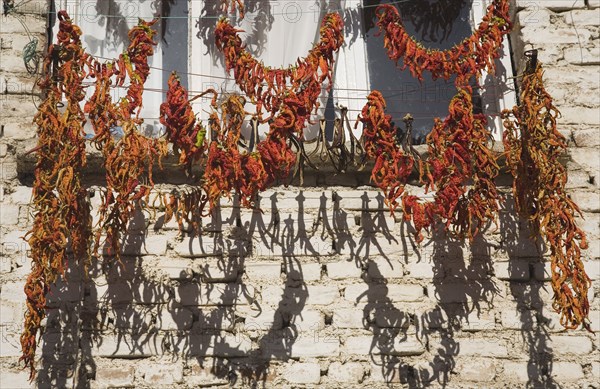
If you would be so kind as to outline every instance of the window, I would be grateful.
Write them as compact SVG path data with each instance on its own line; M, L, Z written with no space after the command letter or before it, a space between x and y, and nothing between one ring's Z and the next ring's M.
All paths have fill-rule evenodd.
M402 118L407 112L415 116L414 131L417 141L422 141L433 125L433 118L446 116L448 103L455 93L453 81L433 81L427 73L423 84L413 78L408 70L401 70L386 55L382 36L376 36L375 10L380 0L344 0L319 2L282 0L245 0L246 15L242 22L229 15L244 31L243 35L249 51L270 66L288 66L307 53L318 36L320 21L326 12L339 11L344 17L346 42L338 54L332 92L324 94L316 118L339 116L338 106L348 107L351 121L359 114L371 89L379 89L388 102L388 111L398 126L403 127ZM175 69L192 95L211 87L223 92L239 91L231 76L225 70L221 54L215 49L213 29L221 13L221 0L56 0L56 9L66 9L83 30L83 43L92 55L107 59L117 57L125 47L128 29L136 24L138 16L148 20L159 15L156 53L150 60L151 74L146 86L142 116L146 119L144 131L148 134L160 133L159 106L164 100L169 74ZM446 49L470 35L483 16L490 1L449 0L396 1L407 29L425 45L434 48ZM509 87L512 70L509 56L505 54L499 62L496 77L483 77L481 88L475 89L482 111L487 114L496 139L500 139L502 126L497 114L504 108L514 106L515 96ZM208 98L195 101L194 110L201 119L207 119L210 108ZM316 125L306 130L307 138L316 132Z

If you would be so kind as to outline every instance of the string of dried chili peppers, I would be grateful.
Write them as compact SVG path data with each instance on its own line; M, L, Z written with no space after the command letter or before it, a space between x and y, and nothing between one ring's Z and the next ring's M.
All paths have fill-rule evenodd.
M218 21L215 33L216 47L224 53L227 71L233 70L236 82L240 88L256 106L256 115L261 122L269 121L270 128L266 138L257 145L258 154L247 156L248 176L255 177L251 181L255 181L243 191L248 199L254 197L257 191L270 185L277 180L288 177L296 161L296 154L289 143L293 141L300 149L303 129L310 120L310 116L319 106L318 100L322 93L322 85L326 80L331 87L334 59L334 54L343 43L343 21L338 13L329 13L323 18L320 29L320 39L306 57L298 60L296 65L285 69L273 69L256 60L245 48L239 35L240 30L236 29L225 20ZM271 115L265 119L261 118L263 107Z
M161 164L161 160L167 153L167 144L165 140L146 137L140 133L138 127L144 121L138 117L141 111L144 86L150 71L147 59L153 54L156 43L153 39L155 32L151 27L156 21L147 22L140 20L138 24L129 31L128 35L130 42L126 52L122 54L116 62L95 65L96 91L85 106L94 127L95 135L93 141L103 153L106 172L107 186L100 210L100 227L96 234L96 252L99 248L102 231L106 234L108 253L119 257L122 236L127 230L129 221L136 208L148 203L150 192L154 184L152 176L154 163ZM117 103L113 103L109 93L113 75L117 85L122 86L129 80L126 96ZM123 132L123 137L117 141L112 138L111 129L120 126Z
M391 115L385 115L386 102L379 91L372 91L368 97L368 101L357 120L357 126L359 121L363 123L363 129L362 138L366 156L376 161L372 170L371 179L385 194L385 201L392 213L398 205L397 199L402 195L406 182L412 171L415 162L413 156L404 154L396 142L396 129L391 123Z
M486 118L480 114L473 114L472 91L471 87L463 86L458 91L449 104L449 114L443 122L436 117L434 128L427 137L429 156L424 166L426 190L436 190L434 201L420 202L417 196L405 195L403 199L404 218L408 221L412 220L416 231L416 238L419 243L423 239L422 230L427 229L439 220L445 224L446 230L451 230L460 238L467 237L472 238L488 221L494 219L499 207L499 196L494 181L499 169L495 156L487 146L491 134L486 130ZM472 188L467 190L466 184L472 178L474 182Z
M590 331L588 318L589 312L588 292L592 281L585 272L580 250L588 248L585 233L577 224L575 218L577 214L581 214L577 205L571 200L566 191L567 174L565 168L559 161L560 155L565 152L567 146L565 138L556 128L556 122L559 112L544 87L542 65L537 61L536 52L532 52L521 86L520 104L512 109L503 111L504 127L504 142L507 164L514 176L513 191L516 207L520 215L528 220L533 237L541 237L546 241L550 249L552 280L554 295L553 307L560 315L560 322L566 328L574 329L581 325Z
M472 76L479 75L484 68L491 74L495 74L495 59L499 58L504 35L510 32L511 26L508 0L493 0L477 29L471 36L447 50L435 50L426 48L409 35L403 26L399 12L393 5L385 4L378 7L376 13L378 19L377 24L380 30L384 35L384 46L387 50L388 57L397 62L402 59L405 69L407 66L414 77L423 80L423 70L429 71L434 79L441 78L448 80L452 75L457 75L457 85L461 85Z
M51 45L44 63L45 76L39 84L47 94L34 119L38 127L38 145L35 149L38 158L35 170L35 179L33 187L33 206L36 213L32 229L26 236L31 247L32 269L24 288L27 299L27 308L24 327L21 337L22 355L20 359L30 370L30 380L35 376L34 360L37 342L36 338L42 320L45 316L46 296L50 286L60 276L64 276L68 260L66 251L69 244L75 260L82 263L86 270L90 261L89 246L91 239L91 218L87 192L81 183L82 170L86 163L85 138L83 127L86 121L79 103L85 98L85 91L82 83L86 75L84 68L88 58L81 45L81 32L64 11L58 13L59 27L56 44ZM63 109L63 97L66 102Z
M234 13L237 9L239 12L239 18L242 19L245 17L245 11L244 0L221 0L221 11L226 14L230 13L228 12Z

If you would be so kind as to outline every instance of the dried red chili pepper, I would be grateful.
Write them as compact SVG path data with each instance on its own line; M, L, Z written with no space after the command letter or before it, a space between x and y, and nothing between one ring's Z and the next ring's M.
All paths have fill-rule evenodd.
M534 52L531 57L522 80L520 100L520 104L512 109L503 111L504 127L504 144L507 164L514 176L513 193L516 207L520 215L527 219L534 238L542 237L550 248L552 281L554 296L553 309L560 314L560 322L565 328L572 329L582 326L590 331L588 292L592 282L585 271L581 256L581 250L587 248L586 234L576 223L575 216L581 213L577 205L571 200L566 191L567 173L565 168L559 161L560 155L565 152L567 146L566 139L557 129L556 122L559 112L553 104L553 100L544 87L542 66L537 60Z
M357 126L359 121L363 123L363 131L362 138L366 155L375 161L371 176L371 180L385 193L385 201L392 213L398 205L397 199L402 195L405 185L413 169L415 159L410 155L404 154L396 142L396 129L391 123L391 116L385 114L386 102L379 91L373 91L368 95L368 100L357 120Z
M499 169L495 156L489 148L490 133L486 128L486 120L483 115L473 114L472 89L468 86L462 86L451 101L449 107L449 114L444 121L436 118L434 128L427 137L429 156L424 166L423 174L427 190L436 189L434 202L419 202L417 197L406 195L403 199L404 218L408 221L412 219L416 232L416 239L420 242L423 238L422 229L427 229L439 220L445 224L446 230L452 230L459 238L467 237L471 239L490 221L495 220L499 205L499 196L494 181ZM466 184L472 178L474 182L472 188L467 190Z
M505 0L494 0L488 7L487 12L476 30L472 35L448 50L434 50L425 48L412 37L408 33L403 26L399 12L393 5L385 4L378 7L376 11L380 33L384 33L384 46L387 50L388 57L397 62L402 59L404 68L408 67L414 77L423 80L423 70L429 71L434 79L440 78L449 79L453 74L457 76L456 85L464 85L469 78L480 74L484 68L491 74L495 73L495 59L499 58L504 35L509 34L511 27L509 12L509 2Z
M69 243L74 257L86 270L90 262L89 244L91 239L91 218L87 192L81 182L82 170L86 163L85 138L84 130L85 118L79 103L86 97L83 82L87 74L85 70L89 58L82 48L80 28L74 25L65 12L58 12L59 27L56 44L50 46L44 65L44 77L39 84L46 92L46 97L34 119L38 127L38 145L35 149L37 156L33 189L33 206L36 213L32 229L26 235L31 248L32 270L27 280L24 290L27 297L27 308L21 342L23 354L20 359L30 370L30 380L35 376L34 358L37 344L36 337L45 313L46 295L51 284L64 275L68 260L66 249ZM63 104L66 99L64 113L60 108Z

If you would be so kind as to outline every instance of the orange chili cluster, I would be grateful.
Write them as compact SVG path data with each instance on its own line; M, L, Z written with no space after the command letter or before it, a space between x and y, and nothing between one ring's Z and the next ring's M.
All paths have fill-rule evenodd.
M202 217L206 215L204 211L208 198L202 188L195 187L188 190L173 192L168 196L163 194L161 200L164 204L165 208L165 212L164 223L169 222L174 216L178 224L179 231L185 231L184 222L188 223L192 230L192 234L197 237L200 233L200 226Z
M446 230L451 230L462 238L466 236L472 238L488 220L494 219L498 209L499 196L494 181L498 173L496 158L487 145L490 135L485 127L486 121L484 115L473 115L472 89L466 86L460 89L449 105L449 114L444 121L436 118L434 127L427 139L429 157L425 164L426 190L436 190L434 201L422 202L415 196L405 195L403 199L404 218L408 221L412 219L416 232L417 241L423 241L422 229L427 229L438 220L444 222ZM466 184L469 179L474 179L473 189L467 191Z
M245 99L238 95L230 95L220 106L222 113L220 119L214 112L211 116L210 121L211 132L215 135L210 144L203 183L211 209L215 207L222 195L230 196L232 190L239 194L242 206L251 206L257 192L266 188L266 173L260 157L257 153L240 153L238 146L240 140L242 123L246 114L244 109Z
M334 59L334 54L343 43L343 22L339 14L335 13L325 15L320 28L320 39L306 57L298 59L296 65L286 68L276 69L266 66L255 58L246 50L241 38L238 33L243 31L233 27L225 18L219 21L215 30L215 40L217 48L224 53L227 72L233 70L235 80L240 88L257 106L257 114L261 115L263 107L273 115L281 109L282 103L289 106L296 104L302 106L301 113L304 119L295 126L301 131L311 112L318 107L318 99L322 93L322 84L327 79L331 85Z
M95 250L99 250L102 231L106 234L106 242L110 253L119 257L121 236L126 232L129 221L136 208L148 203L150 192L154 185L152 174L155 162L161 163L161 158L167 154L167 142L163 139L149 138L141 134L138 127L144 121L138 118L141 110L144 84L149 74L148 58L153 54L156 43L153 39L155 31L150 28L156 21L146 22L142 20L128 32L130 43L127 49L116 62L95 65L96 91L85 107L95 130L94 144L101 149L105 159L104 166L106 170L107 187L100 210L100 228L96 231ZM129 85L126 96L117 103L113 103L110 96L111 77L116 76L116 84L122 86L129 79ZM116 142L112 136L111 130L119 126L123 132L123 137Z
M385 114L386 102L379 91L372 91L368 97L368 101L357 121L363 122L363 145L367 156L376 161L372 170L371 179L385 194L385 201L392 213L398 205L397 199L402 195L406 182L412 171L414 164L414 157L404 154L396 142L396 130L391 123L391 116Z
M567 172L558 159L567 147L566 140L556 128L556 119L559 114L550 96L545 89L542 81L543 73L542 65L534 58L530 60L522 82L521 103L510 111L506 110L502 113L505 127L504 140L507 163L514 177L513 192L517 210L529 223L533 236L544 238L550 248L552 277L552 286L554 293L553 307L560 315L560 322L564 327L572 329L582 326L590 331L588 292L592 282L585 272L580 250L588 248L585 233L577 225L575 218L580 213L579 209L566 192Z
M83 127L86 120L79 104L86 97L82 83L86 75L84 68L88 58L81 46L81 31L68 17L65 12L58 12L59 30L56 44L51 45L44 63L45 78L38 84L47 91L47 97L40 106L34 120L38 127L38 145L35 149L38 159L35 169L35 179L33 187L33 203L36 213L32 230L26 235L31 248L32 268L24 289L27 299L24 329L21 337L22 355L20 359L30 370L30 380L35 376L34 360L37 343L36 337L45 313L46 295L50 286L60 276L64 276L67 260L66 250L69 243L75 260L81 261L86 269L89 264L89 245L91 238L91 218L87 192L81 183L82 170L86 163L85 141ZM63 103L63 96L66 101L65 110L59 110Z
M331 86L334 58L334 54L343 43L343 23L339 14L333 13L325 15L320 28L320 40L304 59L298 59L296 66L283 69L273 69L256 60L245 48L238 34L240 30L236 29L225 20L219 20L215 31L216 47L224 53L227 71L233 70L236 82L240 88L256 106L256 114L261 122L270 121L270 129L265 140L261 141L257 146L258 155L248 156L249 167L254 171L255 183L247 188L248 197L254 191L267 186L278 180L288 177L296 161L296 155L289 142L292 137L298 142L305 126L309 121L311 113L319 106L318 100L322 93L322 85L327 80ZM264 107L270 114L269 118L263 119L261 114ZM262 174L263 169L266 175Z
M226 14L230 12L233 13L237 10L239 11L239 19L243 19L245 15L245 8L243 0L221 0L221 11Z
M404 68L408 67L414 77L423 80L423 70L429 71L434 79L439 78L449 79L453 74L458 76L457 83L461 84L460 79L467 79L475 75L480 74L483 69L487 69L490 74L495 73L495 59L499 58L503 37L510 32L511 26L508 0L494 0L488 7L487 12L477 30L469 37L448 50L434 50L425 48L408 33L403 26L399 12L393 5L386 4L378 6L376 13L378 20L377 24L384 35L384 46L387 50L389 58L395 61L402 59L404 64Z
M180 80L176 73L172 73L168 81L167 101L161 104L160 111L160 121L165 127L166 137L168 142L173 144L174 151L179 153L179 163L184 166L189 175L193 164L197 162L204 156L206 149L206 129L201 122L197 121L192 109L191 102L195 99L201 97L207 93L213 93L212 105L216 106L217 93L213 90L209 90L202 94L191 99L189 98L187 89L181 85Z

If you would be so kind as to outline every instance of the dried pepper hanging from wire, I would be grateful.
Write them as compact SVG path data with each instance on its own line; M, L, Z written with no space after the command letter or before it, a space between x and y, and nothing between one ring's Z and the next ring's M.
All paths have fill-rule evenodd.
M262 179L263 166L266 176L264 183L252 185L247 192L249 198L261 187L267 187L277 180L288 177L296 161L296 155L289 142L293 142L300 150L303 129L310 120L310 116L319 106L318 100L323 91L323 83L328 80L328 89L331 85L334 59L334 54L343 43L343 23L339 14L331 13L324 16L320 29L320 40L309 53L307 57L298 60L296 65L285 69L273 69L264 65L253 57L245 48L238 34L240 30L236 29L225 20L220 20L215 31L216 47L224 53L227 71L233 70L236 82L240 88L256 106L256 115L261 122L270 121L270 128L266 138L257 145L259 155L249 156L248 162L256 174ZM268 118L262 118L263 107L270 114Z
M45 101L41 104L34 120L38 127L38 144L35 150L38 158L34 173L33 196L33 206L36 213L32 230L26 235L31 248L32 268L24 289L28 300L24 328L21 337L22 355L20 359L30 370L30 380L35 376L34 360L37 342L36 338L45 314L47 292L58 277L64 276L68 260L66 251L69 244L74 258L87 269L90 259L89 246L91 239L91 218L87 192L81 182L82 170L86 163L85 136L83 128L86 120L79 103L86 97L82 83L86 75L85 67L89 60L82 47L80 28L74 25L65 12L61 10L58 14L59 26L56 44L51 45L44 63L45 78L38 85L47 92Z
M184 167L189 176L193 164L199 162L206 152L206 129L200 121L196 121L196 118L192 110L191 102L209 93L213 94L211 105L216 108L217 92L210 89L190 99L186 88L181 85L180 80L176 73L172 73L168 81L167 101L161 104L160 111L160 121L165 127L166 138L168 142L173 144L174 151L179 154L179 163Z
M245 17L245 9L244 0L220 0L221 2L221 8L222 12L226 14L230 12L235 14L236 8L239 12L239 18L242 19Z
M396 142L396 129L391 123L391 116L385 114L386 102L379 91L372 91L368 97L368 101L357 121L363 122L363 131L362 138L366 156L376 161L372 170L371 179L385 194L385 201L392 213L398 205L397 199L402 195L405 185L412 171L415 162L413 156L404 154Z
M250 98L252 103L257 105L257 115L261 114L263 108L273 115L280 109L287 95L291 92L296 92L305 113L306 119L318 106L318 99L322 94L322 85L327 79L331 85L334 59L334 54L343 43L343 22L338 13L329 13L323 18L320 29L320 38L316 45L311 49L306 57L298 59L296 65L286 68L276 69L266 66L251 55L246 49L239 34L242 30L237 29L224 19L219 21L215 30L215 40L217 48L224 53L227 72L233 70L235 81L242 91ZM304 124L302 120L297 127Z
M434 201L422 202L416 196L406 195L403 198L404 219L408 221L412 220L416 231L416 237L419 242L423 239L422 230L427 229L438 221L444 222L446 230L452 230L459 238L467 237L471 238L489 221L495 219L499 205L499 196L494 181L499 169L495 156L489 148L490 133L486 128L486 118L480 114L473 114L472 89L469 85L460 88L451 101L449 107L449 114L444 121L436 118L434 128L427 137L429 156L424 167L426 190L436 190ZM472 188L467 190L466 184L472 178L474 182Z
M495 59L499 58L504 35L510 32L511 26L508 0L493 0L477 29L471 36L447 50L434 50L426 48L418 42L405 30L398 11L393 5L385 4L378 7L376 13L378 19L377 24L384 35L384 46L387 50L388 57L396 62L402 59L404 68L408 67L414 77L423 80L423 70L429 71L434 79L440 78L447 79L454 75L458 76L456 85L462 85L464 80L476 75L480 75L482 70L486 69L491 74L495 73Z
M536 51L528 52L530 57L522 82L519 106L502 112L505 127L504 142L507 164L514 178L513 191L516 207L520 215L528 220L533 238L542 237L550 248L552 280L554 295L553 307L560 315L560 322L566 328L573 329L582 326L590 331L588 292L592 282L585 272L580 250L588 248L585 233L576 223L576 215L581 213L577 205L571 200L566 191L567 175L565 167L559 162L559 157L567 148L566 140L556 127L556 122L559 112L544 87L542 65L537 60Z
M140 20L137 26L133 27L128 34L130 43L127 49L116 62L94 66L101 71L96 72L96 91L86 106L95 130L94 144L103 151L107 185L100 210L100 227L96 234L96 249L98 251L102 232L106 233L106 242L110 253L118 257L120 252L120 241L136 208L148 203L150 192L154 185L152 174L154 163L161 164L161 160L167 153L167 142L163 139L149 138L141 134L138 127L144 122L139 116L141 110L144 85L150 72L148 58L153 54L156 43L153 39L155 32L151 27L156 21L147 22ZM109 95L111 82L113 75L117 86L122 86L129 79L126 96L117 103L113 103ZM117 141L113 139L111 131L118 126L123 131L123 137Z

